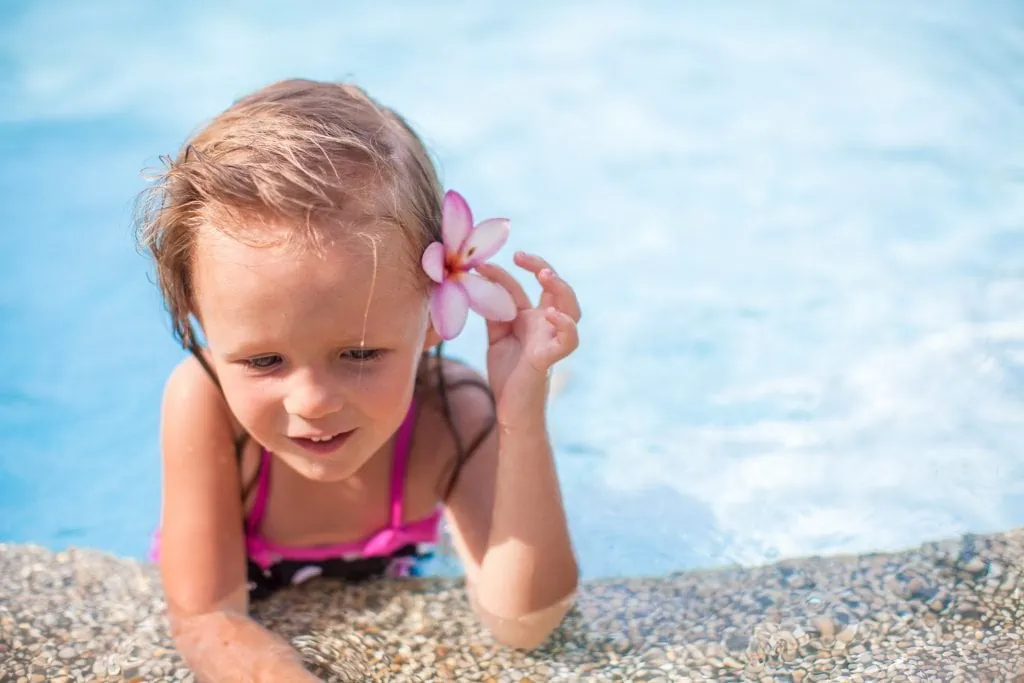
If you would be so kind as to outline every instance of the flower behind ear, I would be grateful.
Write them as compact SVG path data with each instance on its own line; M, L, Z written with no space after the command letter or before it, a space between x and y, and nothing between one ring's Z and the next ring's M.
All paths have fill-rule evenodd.
M430 296L430 314L433 325L443 339L451 340L463 330L470 308L488 320L511 321L517 316L516 306L510 294L499 285L471 271L496 254L508 239L509 221L504 218L491 218L483 221L474 227L471 211L465 199L457 191L449 190L444 197L442 216L442 242L434 242L427 247L422 258L422 268L435 283Z

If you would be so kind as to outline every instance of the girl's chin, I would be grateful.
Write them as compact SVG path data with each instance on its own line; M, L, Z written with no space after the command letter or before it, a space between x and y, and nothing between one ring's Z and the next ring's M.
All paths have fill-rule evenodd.
M300 475L310 480L327 483L341 481L350 477L358 471L359 467L354 467L351 461L334 461L321 458L315 458L299 454L284 454L281 459L290 467Z
M354 444L348 444L344 447L328 455L310 453L308 449L292 447L281 450L275 454L295 471L302 476L308 479L321 482L337 482L351 477L361 470L371 458L366 456L362 449L353 448Z

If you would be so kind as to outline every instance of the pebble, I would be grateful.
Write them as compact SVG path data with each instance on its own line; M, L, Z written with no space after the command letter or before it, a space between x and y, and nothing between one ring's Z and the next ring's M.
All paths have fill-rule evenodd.
M845 625L836 635L835 638L838 642L846 644L851 642L856 635L857 629L856 625Z
M985 569L986 564L983 558L977 555L963 566L969 572L975 574L979 573Z
M835 624L831 618L827 616L818 616L812 622L812 624L819 633L823 640L831 640L835 635Z

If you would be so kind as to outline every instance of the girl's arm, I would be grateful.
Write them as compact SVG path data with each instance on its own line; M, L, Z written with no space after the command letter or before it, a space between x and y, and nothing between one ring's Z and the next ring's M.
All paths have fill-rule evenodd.
M165 389L162 416L163 499L160 565L173 641L183 658L201 681L314 681L319 680L303 668L299 654L285 641L249 619L239 468L234 451L234 432L228 410L219 390L192 357L182 362L171 375Z
M237 599L233 599L206 612L189 615L172 610L170 620L172 634L176 647L201 683L225 681L320 681L303 667L298 654L290 644L263 628L238 609ZM246 600L243 592L241 599Z
M522 420L497 426L465 465L448 502L448 513L454 544L465 566L470 599L477 614L498 640L513 647L528 649L538 646L562 620L569 608L577 585L578 569L570 538L545 420L545 393L543 385L535 397L519 396L530 409L517 412ZM457 418L464 442L469 442L491 418L493 407L484 392L466 388L451 393L452 412ZM468 369L460 368L454 372L467 373Z

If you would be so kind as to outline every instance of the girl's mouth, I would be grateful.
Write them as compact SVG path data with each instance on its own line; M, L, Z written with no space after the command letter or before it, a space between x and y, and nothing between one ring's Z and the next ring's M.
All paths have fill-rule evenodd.
M345 443L355 430L348 431L326 436L310 437L289 437L292 442L307 452L318 455L328 455L334 452Z

